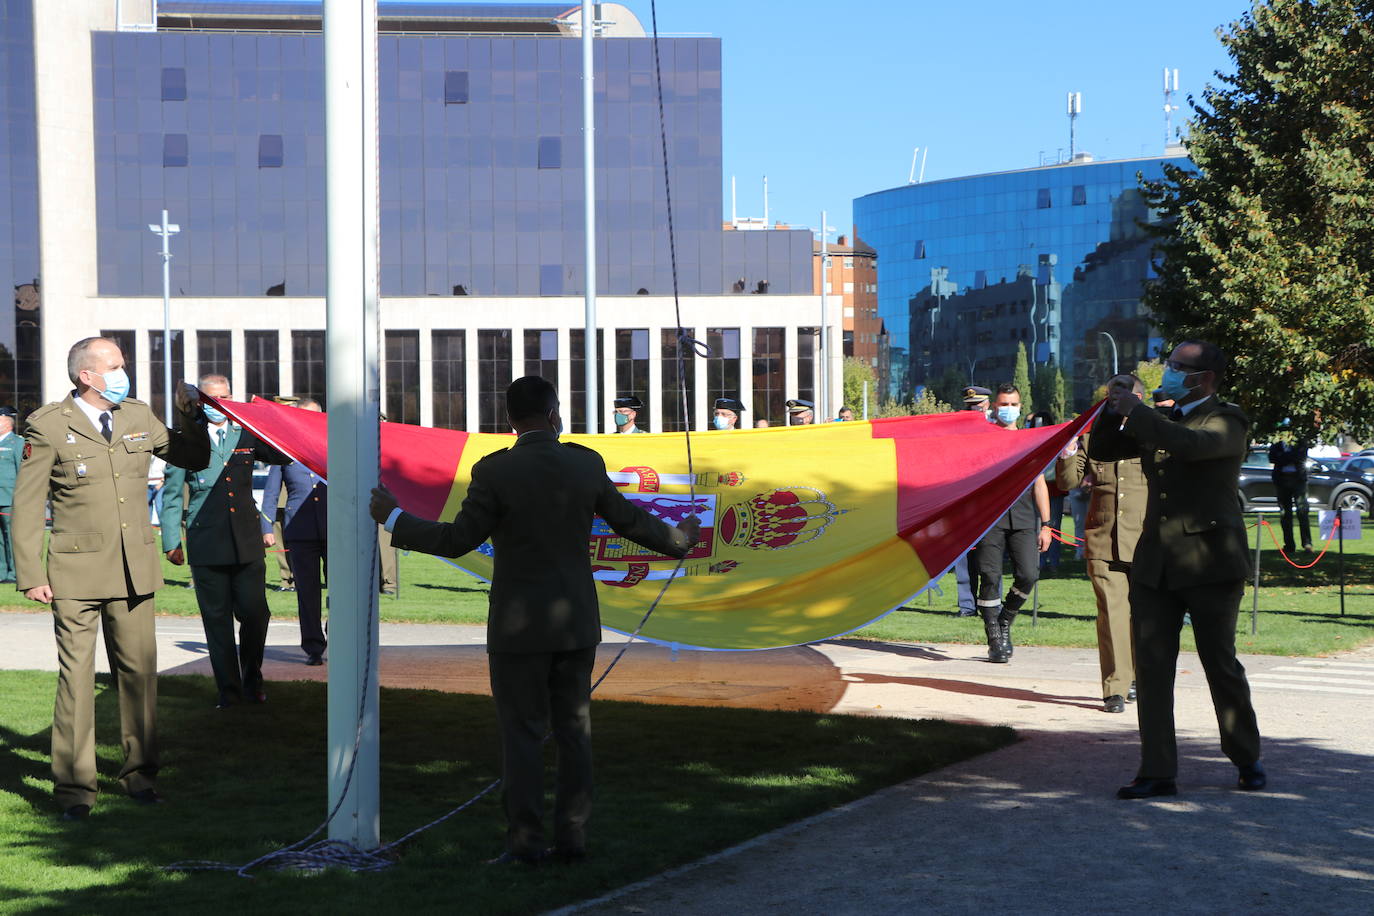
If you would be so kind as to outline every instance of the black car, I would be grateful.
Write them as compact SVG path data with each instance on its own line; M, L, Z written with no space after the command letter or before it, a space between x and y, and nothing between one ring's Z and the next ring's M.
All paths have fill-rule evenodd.
M1358 472L1324 468L1318 461L1308 459L1308 505L1314 509L1355 509L1368 514L1374 503L1374 486ZM1267 446L1252 447L1241 470L1239 485L1245 511L1278 506L1271 476L1272 469Z

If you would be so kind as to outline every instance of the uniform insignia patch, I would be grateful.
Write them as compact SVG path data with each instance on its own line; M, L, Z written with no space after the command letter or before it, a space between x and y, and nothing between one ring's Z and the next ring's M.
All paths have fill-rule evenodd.
M149 432L138 432L140 433L125 434L122 438L128 441L137 442L146 441L149 437Z
M32 450L31 443L26 442L23 449L23 459L27 459L30 457Z

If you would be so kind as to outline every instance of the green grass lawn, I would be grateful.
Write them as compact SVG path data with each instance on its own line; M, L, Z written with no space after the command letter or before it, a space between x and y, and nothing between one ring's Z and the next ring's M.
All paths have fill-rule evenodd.
M503 824L495 793L414 841L392 869L372 875L264 873L250 881L222 873L169 874L162 866L189 858L241 863L305 837L325 815L326 727L324 683L286 682L275 685L271 705L216 711L210 679L184 676L160 678L164 805L142 809L123 796L113 779L119 759L116 694L103 678L96 703L102 795L87 822L61 823L51 799L47 757L54 673L0 671L0 912L133 914L236 911L259 914L343 911L531 913L592 897L909 778L1011 743L1011 729L898 719L605 702L595 704L598 796L586 864L530 870L486 867L480 862L502 850ZM474 794L497 774L498 756L492 702L486 697L382 689L381 716L383 841L393 840Z
M1346 543L1345 568L1347 586L1346 615L1341 618L1337 580L1337 557L1333 550L1310 570L1295 570L1283 560L1266 533L1263 542L1257 635L1250 635L1251 590L1246 589L1237 641L1241 652L1286 655L1318 655L1341 651L1374 641L1374 525L1366 522L1363 539ZM400 556L400 597L381 599L381 620L389 622L480 624L486 623L487 585L433 557L414 553ZM1058 572L1040 581L1038 615L1026 607L1016 627L1017 644L1094 648L1096 644L1095 601L1081 561L1065 559ZM973 618L956 618L956 582L951 574L940 582L942 594L932 592L852 635L858 638L915 643L982 643L982 623ZM159 613L192 616L198 613L187 568L164 564L167 586L157 596ZM287 620L295 616L295 595L270 590L268 599L275 617ZM5 606L36 609L33 603L10 599ZM276 564L269 561L269 586L277 583ZM1184 645L1191 650L1191 630L1184 628Z

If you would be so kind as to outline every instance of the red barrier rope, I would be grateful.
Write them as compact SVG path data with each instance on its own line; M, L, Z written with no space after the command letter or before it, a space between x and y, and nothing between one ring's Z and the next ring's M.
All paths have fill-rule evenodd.
M1046 525L1053 538L1068 546L1075 547L1079 546L1083 543L1083 539L1074 535L1070 535L1060 529Z
M1333 522L1330 534L1325 540L1322 550L1310 563L1304 564L1295 563L1285 552L1273 530L1273 525L1266 519L1260 519L1258 523L1268 529L1270 536L1283 559L1296 569L1309 569L1316 565L1324 556L1329 549L1330 543L1336 536L1340 527L1339 514Z

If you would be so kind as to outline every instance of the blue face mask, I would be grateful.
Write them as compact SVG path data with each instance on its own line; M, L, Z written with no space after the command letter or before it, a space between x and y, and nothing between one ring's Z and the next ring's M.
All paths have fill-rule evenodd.
M726 430L731 428L729 419L723 416L717 415L713 417L713 425L716 430Z
M209 422L217 425L226 422L227 418L222 412L210 405L203 405L203 410L206 417Z
M1185 384L1186 379L1193 373L1186 373L1181 370L1166 367L1159 388L1165 398L1180 401L1187 398L1193 390Z
M627 414L616 412L614 415L614 422L617 427L622 427L628 425L630 422L630 418Z
M996 414L997 422L1003 425L1008 426L1014 425L1020 415L1020 406L1000 406L996 408Z
M101 393L106 400L113 404L118 404L128 396L130 388L130 380L125 370L121 367L110 371L102 375L106 387Z

